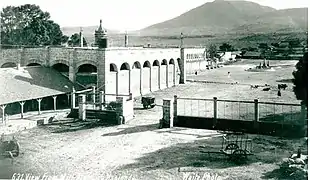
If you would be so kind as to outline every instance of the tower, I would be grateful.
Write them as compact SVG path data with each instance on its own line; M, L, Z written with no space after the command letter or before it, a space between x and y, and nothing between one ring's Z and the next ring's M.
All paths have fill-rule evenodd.
M106 48L108 47L107 36L107 30L105 30L102 26L102 20L100 20L100 24L98 30L95 31L95 43L94 45L100 48Z

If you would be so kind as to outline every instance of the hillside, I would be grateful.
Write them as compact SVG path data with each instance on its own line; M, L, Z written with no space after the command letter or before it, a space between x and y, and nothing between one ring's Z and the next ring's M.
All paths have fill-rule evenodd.
M283 31L286 32L302 32L307 31L308 27L308 9L306 8L297 8L295 9L287 9L275 11L268 13L262 15L252 22L249 22L243 25L233 29L233 31L247 33L247 32L256 33L266 33Z
M245 1L222 1L217 0L217 1L205 3L205 4L189 11L173 19L159 23L138 31L139 35L173 35L180 34L181 30L185 34L194 35L217 34L222 34L238 32L242 33L247 33L247 31L254 32L270 32L270 30L290 30L294 29L303 30L307 29L307 8L276 10L270 7L262 6L256 3Z

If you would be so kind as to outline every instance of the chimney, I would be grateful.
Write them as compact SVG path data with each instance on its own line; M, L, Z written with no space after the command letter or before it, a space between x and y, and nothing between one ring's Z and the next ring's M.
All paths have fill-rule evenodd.
M83 30L81 26L80 31L80 47L83 47L83 41L84 39L83 34Z

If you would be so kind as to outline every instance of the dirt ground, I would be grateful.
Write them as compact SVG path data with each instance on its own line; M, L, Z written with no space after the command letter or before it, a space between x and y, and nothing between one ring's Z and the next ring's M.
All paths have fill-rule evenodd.
M278 163L284 158L297 151L297 147L302 147L303 154L307 154L307 145L304 139L284 139L277 137L254 135L249 136L253 141L253 155L246 164L237 165L227 160L226 156L218 155L208 155L200 151L218 151L221 147L221 134L216 131L184 128L158 129L158 122L162 115L162 109L158 106L152 109L144 110L138 100L135 104L135 118L126 124L118 126L100 126L95 128L92 121L83 123L73 122L69 118L53 125L26 130L15 134L21 146L21 155L17 157L12 165L10 159L0 159L0 178L11 178L14 173L28 174L39 176L66 175L72 179L82 178L87 179L147 179L162 180L167 179L176 180L195 175L208 175L213 176L217 175L218 179L279 179L280 175ZM186 97L201 97L210 98L215 97L229 99L239 99L252 100L256 97L269 101L297 102L292 91L288 90L284 94L281 99L274 98L272 92L267 93L257 90L252 90L246 85L212 84L189 83L154 93L157 104L162 104L162 98L171 98L175 95ZM283 71L278 71L274 74L265 75L254 73L244 72L243 67L239 64L209 71L188 78L219 80L227 81L227 70L231 72L231 79L240 81L249 75L250 80L244 80L244 83L256 84L261 83L275 84L277 80L287 79L291 77L289 70ZM187 166L187 171L196 171L198 167L201 172L184 172ZM286 75L278 75L282 72Z

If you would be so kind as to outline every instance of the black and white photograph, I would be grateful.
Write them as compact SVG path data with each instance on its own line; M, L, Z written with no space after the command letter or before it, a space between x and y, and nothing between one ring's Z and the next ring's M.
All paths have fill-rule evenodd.
M308 0L90 0L86 1L62 0L0 0L0 180L308 180Z

